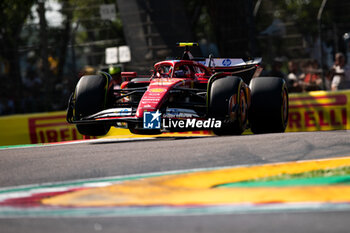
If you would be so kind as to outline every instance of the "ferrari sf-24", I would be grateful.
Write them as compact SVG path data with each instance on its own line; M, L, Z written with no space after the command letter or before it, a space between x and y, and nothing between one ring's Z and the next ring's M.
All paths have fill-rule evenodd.
M261 58L247 60L234 58L194 58L190 52L190 47L197 43L178 43L178 46L185 48L182 58L165 60L155 64L151 74L147 77L139 77L136 72L121 72L123 83L118 83L106 71L95 75L86 75L81 77L69 100L67 115L67 121L75 125L82 135L99 136L107 134L111 127L127 127L133 134L160 134L164 132L172 132L202 130L211 130L217 135L239 135L249 128L255 134L284 132L288 121L288 93L285 81L278 77L260 77L261 67L260 68Z

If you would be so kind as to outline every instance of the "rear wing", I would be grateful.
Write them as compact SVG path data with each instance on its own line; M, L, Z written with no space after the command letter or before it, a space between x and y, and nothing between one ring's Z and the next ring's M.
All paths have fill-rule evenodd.
M224 71L232 71L232 69L234 69L252 66L261 64L262 58L256 58L252 60L244 61L243 59L239 58L206 58L205 60L197 61L198 62L212 69L216 69Z
M206 58L205 60L197 61L198 62L208 67L214 72L229 72L233 75L236 75L242 77L244 81L248 84L249 84L251 79L255 77L259 76L262 71L262 68L260 67L261 61L262 63L262 58L257 58L250 60L244 61L243 59L239 58Z

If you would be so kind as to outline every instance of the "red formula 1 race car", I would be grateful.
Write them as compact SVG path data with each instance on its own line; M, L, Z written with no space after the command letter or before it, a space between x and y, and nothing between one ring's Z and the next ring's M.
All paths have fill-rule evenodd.
M177 43L181 47L185 47L185 51L181 60L167 60L155 64L153 74L147 78L138 78L136 72L122 72L122 77L126 80L120 86L115 84L109 74L101 72L100 74L83 76L78 83L75 90L70 99L67 114L67 121L76 125L79 132L84 135L97 136L106 134L112 126L117 127L128 127L131 132L137 134L159 134L163 132L173 132L197 130L201 129L211 130L218 135L238 135L248 128L254 133L284 132L288 121L288 94L286 84L283 79L275 77L258 77L260 59L246 61L242 59L220 58L194 59L188 48L196 43Z

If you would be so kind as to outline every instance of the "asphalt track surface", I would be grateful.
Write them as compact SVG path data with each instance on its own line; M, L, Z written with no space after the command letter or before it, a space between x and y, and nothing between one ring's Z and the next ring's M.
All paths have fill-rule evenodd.
M155 172L199 168L205 168L292 161L336 157L350 156L350 131L331 131L327 132L294 133L197 138L167 138L129 142L95 142L89 143L0 150L0 187L4 187L60 181ZM125 217L53 218L8 218L0 219L0 232L125 232L135 233L142 232L288 232L349 232L350 226L350 211L290 211L292 212L231 214L219 215L173 216Z

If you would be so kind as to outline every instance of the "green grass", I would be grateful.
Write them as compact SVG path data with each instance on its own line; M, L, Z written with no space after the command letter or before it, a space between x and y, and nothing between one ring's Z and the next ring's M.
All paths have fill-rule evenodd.
M276 176L267 177L260 179L256 179L254 180L265 181L284 180L294 179L307 178L323 177L340 176L345 176L350 175L350 167L348 166L343 166L345 167L340 167L333 169L329 169L323 170L323 169L307 172L295 174L283 174Z
M350 184L350 166L345 166L332 169L323 169L307 172L295 174L283 174L276 176L272 176L263 178L248 180L240 182L221 184L214 187L219 188L244 187L261 187L284 186L298 186L319 185L342 184Z

